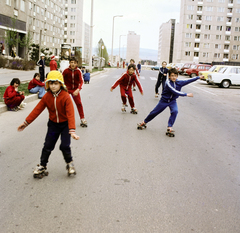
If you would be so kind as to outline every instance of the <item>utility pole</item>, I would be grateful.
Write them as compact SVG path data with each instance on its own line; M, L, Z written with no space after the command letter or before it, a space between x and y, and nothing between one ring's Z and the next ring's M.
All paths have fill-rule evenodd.
M90 48L89 63L89 71L92 72L92 46L93 30L93 0L91 0L91 15L90 30Z

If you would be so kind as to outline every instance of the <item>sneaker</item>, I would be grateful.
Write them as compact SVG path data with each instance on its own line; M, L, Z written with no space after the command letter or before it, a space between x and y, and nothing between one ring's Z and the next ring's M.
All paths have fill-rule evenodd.
M71 161L71 162L67 164L66 168L68 171L68 176L70 176L72 174L76 175L76 171L74 167L73 161Z
M87 122L85 118L81 119L81 121L80 126L85 127L87 127Z

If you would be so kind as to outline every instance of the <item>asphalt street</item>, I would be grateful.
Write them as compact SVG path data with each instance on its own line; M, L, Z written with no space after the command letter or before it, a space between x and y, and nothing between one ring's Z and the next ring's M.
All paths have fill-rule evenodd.
M140 81L144 90L143 97L138 90L134 93L135 104L139 111L137 115L130 114L129 106L126 113L122 113L119 86L111 93L110 88L124 70L116 69L96 76L80 91L88 126L87 128L81 128L78 114L75 110L77 133L80 137L79 141L72 140L72 149L77 175L68 177L58 143L51 155L48 166L49 176L42 179L34 179L32 172L39 160L47 129L48 114L47 109L22 132L17 132L17 128L32 110L39 100L28 103L24 110L16 112L5 112L0 115L0 186L0 225L1 233L51 232L92 233L201 233L240 233L240 106L240 87L224 89L208 85L202 81L197 81L187 86L183 87L182 91L193 93L194 97L179 97L178 101L179 113L174 126L175 138L165 136L169 114L168 108L148 124L146 130L137 130L137 124L145 118L159 101L153 95L158 71L142 71ZM179 79L188 79L180 75Z

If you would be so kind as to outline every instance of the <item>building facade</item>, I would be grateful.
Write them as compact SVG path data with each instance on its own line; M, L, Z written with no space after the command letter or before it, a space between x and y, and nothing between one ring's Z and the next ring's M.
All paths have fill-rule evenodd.
M140 41L140 35L138 35L133 31L129 31L127 37L127 44L126 61L129 62L130 62L130 59L134 59L136 64L138 64L139 60Z
M174 58L174 62L187 62L192 61L197 63L202 62L210 63L213 61L219 62L226 61L233 61L240 62L240 56L240 0L181 0L181 5L179 29L178 35L176 39L178 40L176 49L179 51Z
M173 58L174 46L175 28L175 19L171 19L166 23L164 23L160 26L159 31L158 53L158 58L157 62L158 64L162 64L163 61L166 61L167 63L171 63L173 62Z

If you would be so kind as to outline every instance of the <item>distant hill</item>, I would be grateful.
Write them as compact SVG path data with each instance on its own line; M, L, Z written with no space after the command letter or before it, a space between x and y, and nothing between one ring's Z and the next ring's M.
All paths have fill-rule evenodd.
M157 50L141 48L140 47L140 51L139 55L141 60L148 60L157 61L158 52ZM124 58L126 58L126 47L122 48L121 48L120 52L120 56ZM113 48L113 55L119 54L119 48L115 48L114 50ZM111 49L107 49L109 55L111 55Z

